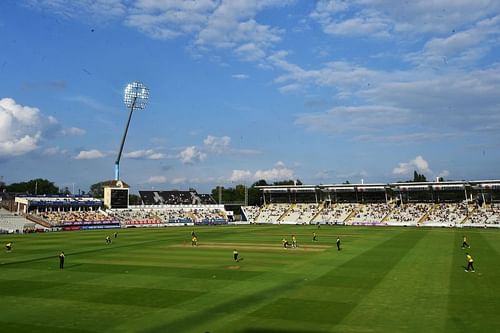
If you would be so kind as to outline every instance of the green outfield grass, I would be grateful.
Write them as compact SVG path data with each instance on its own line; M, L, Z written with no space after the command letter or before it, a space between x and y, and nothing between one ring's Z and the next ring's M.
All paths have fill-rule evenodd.
M500 231L479 229L471 230L411 228L386 228L287 226L226 226L222 227L196 227L200 245L194 249L189 241L192 228L137 229L121 230L111 245L105 245L105 236L114 231L69 232L0 236L2 243L13 242L13 250L9 253L2 249L0 256L0 331L5 332L307 332L495 332L500 331ZM280 240L286 236L290 241L292 233L297 236L299 249L283 249ZM475 258L476 273L464 273L466 250ZM64 270L59 269L58 253L62 250L67 256ZM467 250L460 249L464 233L472 247ZM338 234L341 238L343 249L338 252L334 243ZM243 260L235 263L231 255L236 248ZM312 242L312 231L318 233L318 242Z

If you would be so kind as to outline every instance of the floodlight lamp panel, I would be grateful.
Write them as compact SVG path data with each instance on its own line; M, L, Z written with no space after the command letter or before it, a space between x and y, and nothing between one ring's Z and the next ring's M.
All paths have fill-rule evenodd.
M140 82L134 82L128 84L125 89L124 94L124 101L125 105L129 108L140 109L145 109L149 95L149 89L145 85Z

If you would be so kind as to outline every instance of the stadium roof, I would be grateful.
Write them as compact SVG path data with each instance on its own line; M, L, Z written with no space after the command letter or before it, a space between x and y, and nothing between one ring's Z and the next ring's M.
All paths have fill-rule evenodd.
M369 191L383 191L389 189L396 191L412 191L433 190L437 191L450 190L462 190L468 187L471 187L483 189L495 189L500 188L500 180L477 180L475 181L464 181L420 182L394 183L390 183L386 184L382 183L364 184L332 184L310 185L279 185L255 186L265 192L283 193L286 192L305 192L322 191L326 192L333 191L345 192L354 191L362 192Z

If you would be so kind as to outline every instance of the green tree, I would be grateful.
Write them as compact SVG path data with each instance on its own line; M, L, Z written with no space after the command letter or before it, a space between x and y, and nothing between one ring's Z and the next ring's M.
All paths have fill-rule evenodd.
M27 182L14 183L7 186L6 189L8 192L17 193L25 193L35 195L54 195L59 193L59 188L52 182L46 179L37 178L39 179L34 179Z
M104 196L104 188L105 186L113 184L114 182L113 180L109 180L107 181L103 181L93 184L90 186L89 195L95 198L103 198Z
M140 205L142 204L142 200L140 196L136 194L129 194L129 205Z
M298 179L296 180L288 180L276 181L272 184L277 186L282 185L303 185L303 183Z
M71 192L67 186L61 191L60 191L62 195L68 196L66 195L71 195Z
M421 174L419 174L415 169L414 173L414 177L413 182L425 182L427 181L425 175Z

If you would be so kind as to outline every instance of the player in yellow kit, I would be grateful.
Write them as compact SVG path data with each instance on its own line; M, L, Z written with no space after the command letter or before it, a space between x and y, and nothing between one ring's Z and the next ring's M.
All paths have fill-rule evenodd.
M468 253L466 253L467 269L466 268L465 272L475 272L473 265L474 260L473 260L472 256Z

